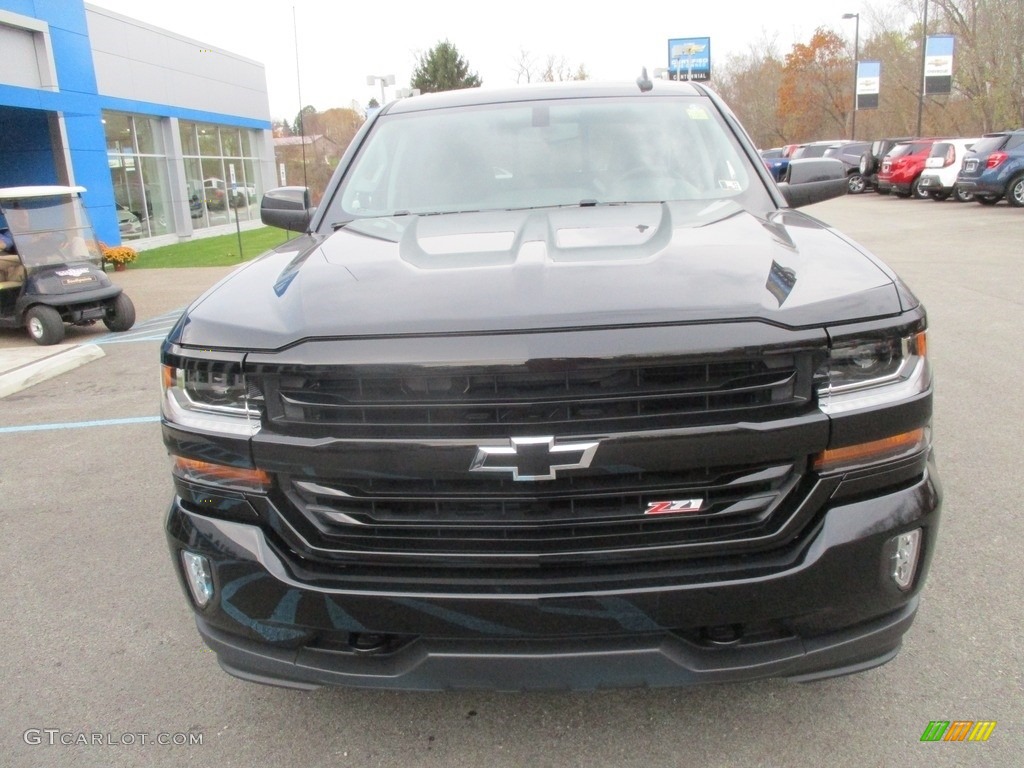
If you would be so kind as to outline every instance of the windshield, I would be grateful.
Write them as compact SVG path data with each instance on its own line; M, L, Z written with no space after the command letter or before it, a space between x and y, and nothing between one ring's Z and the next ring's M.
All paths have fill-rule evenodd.
M365 217L679 200L704 201L733 200L752 194L767 195L745 155L709 100L692 97L637 99L587 98L485 105L384 116L371 133L348 173L326 221L333 222Z
M98 265L101 259L98 246L86 213L78 197L55 196L0 200L0 207L21 261L26 268L80 261L92 261Z

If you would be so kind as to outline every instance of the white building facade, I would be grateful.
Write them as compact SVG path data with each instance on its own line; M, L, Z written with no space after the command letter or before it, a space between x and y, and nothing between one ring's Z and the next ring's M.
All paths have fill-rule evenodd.
M129 242L138 247L160 245L259 225L258 200L266 187L275 185L275 162L264 65L260 63L77 0L46 4L25 0L0 0L0 103L0 186L61 183L86 186L85 200L100 239L108 243Z

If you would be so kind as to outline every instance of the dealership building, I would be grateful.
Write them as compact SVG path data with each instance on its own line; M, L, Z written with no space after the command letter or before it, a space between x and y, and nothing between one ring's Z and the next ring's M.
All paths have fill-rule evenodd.
M55 184L80 185L98 237L109 244L128 242L138 247L167 244L259 225L258 199L265 187L274 185L274 152L264 65L260 63L77 0L0 0L0 187Z

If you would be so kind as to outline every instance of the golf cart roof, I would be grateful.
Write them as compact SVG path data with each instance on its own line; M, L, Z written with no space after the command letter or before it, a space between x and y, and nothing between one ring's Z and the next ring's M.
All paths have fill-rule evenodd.
M65 186L51 185L49 186L28 186L0 188L0 200L34 198L67 195L77 195L85 192L86 188L79 186Z

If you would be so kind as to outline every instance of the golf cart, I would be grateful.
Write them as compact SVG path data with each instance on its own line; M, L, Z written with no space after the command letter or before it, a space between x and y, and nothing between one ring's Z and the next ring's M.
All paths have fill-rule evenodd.
M89 325L101 319L110 331L127 331L135 322L135 307L120 287L112 283L103 270L101 252L80 197L85 188L60 186L0 187L0 328L18 328L24 326L33 340L42 345L58 344L65 336L64 324Z

